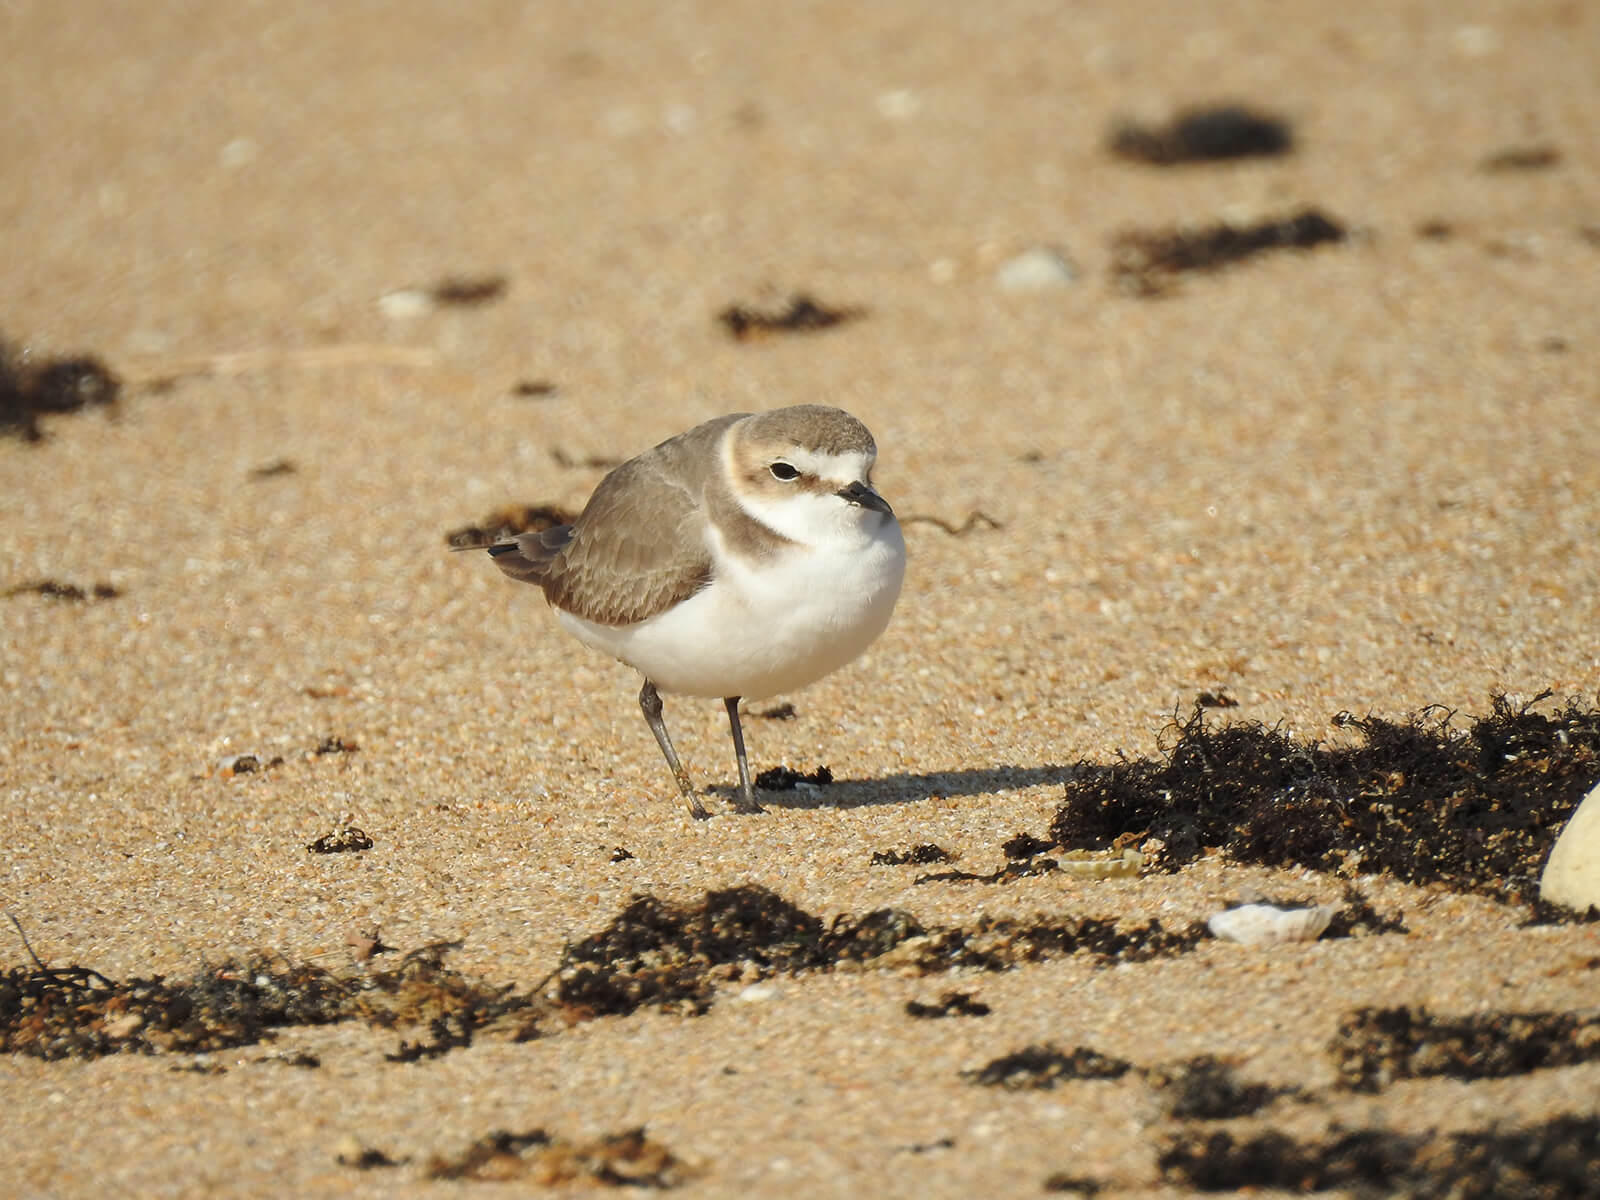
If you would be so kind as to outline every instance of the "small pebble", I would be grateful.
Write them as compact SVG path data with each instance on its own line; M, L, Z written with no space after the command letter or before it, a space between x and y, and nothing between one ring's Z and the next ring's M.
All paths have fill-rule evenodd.
M1078 273L1072 263L1058 250L1044 246L1036 246L1002 263L996 273L996 282L1001 290L1009 292L1036 292L1068 287L1077 281Z

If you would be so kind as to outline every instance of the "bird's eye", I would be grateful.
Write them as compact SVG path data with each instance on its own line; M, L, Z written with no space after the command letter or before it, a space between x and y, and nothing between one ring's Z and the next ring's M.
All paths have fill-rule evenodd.
M795 480L801 473L792 465L781 460L771 463L768 470L775 479L786 482Z

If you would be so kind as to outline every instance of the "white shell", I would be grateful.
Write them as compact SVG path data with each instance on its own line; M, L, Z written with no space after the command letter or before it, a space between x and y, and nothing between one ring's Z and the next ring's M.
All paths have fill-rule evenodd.
M1326 930L1336 910L1332 905L1300 909L1283 909L1267 904L1250 904L1218 912L1207 920L1208 929L1218 938L1252 946L1273 945L1287 942L1314 941Z
M1555 843L1541 878L1540 891L1543 899L1581 912L1592 906L1600 906L1600 787L1596 787L1581 802Z

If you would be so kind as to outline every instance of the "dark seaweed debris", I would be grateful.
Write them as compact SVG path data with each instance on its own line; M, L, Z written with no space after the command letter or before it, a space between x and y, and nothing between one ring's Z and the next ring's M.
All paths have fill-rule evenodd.
M1510 899L1533 895L1548 847L1583 795L1600 779L1600 713L1569 703L1551 714L1532 711L1542 696L1520 706L1496 695L1489 715L1460 730L1447 710L1429 709L1399 722L1340 714L1335 723L1360 735L1359 744L1333 747L1254 722L1212 724L1202 708L1171 728L1176 736L1161 757L1102 766L1080 762L1067 786L1049 834L1063 847L1103 848L1127 834L1161 839L1163 866L1172 871L1216 846L1234 861L1325 870L1381 870L1412 883L1441 882L1455 889Z
M782 791L792 791L802 784L821 787L830 785L835 781L831 769L824 765L809 773L798 772L789 767L780 765L758 773L755 784L758 789L771 792Z
M525 995L465 977L442 965L448 944L413 950L392 971L370 972L354 968L337 973L307 964L290 964L264 955L208 967L187 982L171 982L160 976L117 982L87 968L12 968L0 974L0 1051L51 1060L93 1058L116 1053L209 1052L258 1043L284 1027L330 1024L355 1019L386 1029L447 1021L466 1045L474 1031L509 1017L518 1041L537 1035L533 1002Z
M1088 1047L1077 1047L1068 1053L1048 1044L1031 1046L993 1060L981 1068L962 1072L962 1077L971 1083L983 1086L997 1086L1012 1090L1054 1088L1060 1081L1116 1079L1133 1069L1133 1065L1125 1060L1107 1056Z
M89 354L32 360L26 352L19 353L7 343L0 341L0 435L12 434L34 444L44 439L40 416L69 413L95 407L114 408L120 396L121 381L101 360Z
M1045 858L1010 859L990 873L980 873L958 870L922 874L914 878L913 884L971 882L987 884L1004 884L1053 873L1060 869L1057 860Z
M75 603L113 599L121 595L120 589L108 583L96 583L89 589L52 579L31 581L6 588L0 595L9 598L25 595L37 595L52 599Z
M1147 1074L1148 1081L1156 1087L1167 1115L1175 1119L1206 1120L1229 1119L1253 1115L1282 1095L1290 1094L1293 1090L1240 1080L1232 1066L1209 1055L1203 1055L1182 1062L1153 1068Z
M626 1014L646 1006L694 1015L708 1011L718 984L745 983L775 975L834 968L843 961L863 962L900 949L906 964L928 975L961 967L1000 971L1019 964L1085 952L1106 961L1135 962L1189 951L1207 934L1198 923L1181 932L1166 931L1157 920L1125 928L1110 918L1040 916L1031 921L984 917L971 926L928 929L900 910L880 909L858 916L842 914L827 923L763 888L750 886L711 892L694 904L672 904L647 895L638 896L603 930L568 948L556 973L555 999L574 1017Z
M1294 144L1291 127L1285 119L1233 103L1188 109L1163 126L1151 126L1127 121L1114 128L1108 140L1108 149L1114 156L1153 165L1166 166L1244 158L1281 156L1291 152Z
M871 856L870 865L878 866L923 865L938 863L946 863L954 861L954 855L935 844L925 842L905 851L894 850L876 851Z
M1600 1013L1560 1012L1498 1012L1452 1018L1436 1017L1423 1008L1400 1006L1389 1008L1362 1008L1343 1016L1328 1050L1346 1088L1375 1093L1398 1080L1442 1076L1466 1080L1507 1077L1537 1070L1600 1060Z
M745 341L780 333L814 332L830 328L858 318L864 314L859 308L829 308L805 293L795 293L781 308L765 309L736 303L725 308L716 316L731 336L738 340Z
M1572 1115L1525 1127L1440 1134L1408 1135L1385 1129L1333 1131L1322 1141L1298 1142L1276 1131L1239 1139L1225 1130L1206 1133L1186 1131L1168 1140L1157 1164L1168 1181L1212 1192L1252 1188L1278 1188L1301 1193L1345 1189L1358 1197L1405 1196L1421 1200L1535 1200L1600 1195L1600 1116Z
M1193 272L1212 272L1268 251L1284 249L1307 250L1321 245L1343 242L1347 235L1343 225L1314 208L1247 226L1234 226L1224 222L1196 229L1139 230L1122 233L1113 240L1113 277L1120 286L1134 294L1148 297L1166 294L1176 276Z
M937 1002L931 1004L908 1000L906 1007L907 1016L920 1019L937 1019L955 1016L987 1016L991 1011L990 1006L976 999L972 992L947 991L942 994Z
M603 930L567 949L557 974L557 1001L586 1015L626 1014L646 1005L698 1014L708 1010L716 983L832 966L841 958L865 959L882 953L922 930L908 918L901 929L885 923L883 939L858 937L875 917L874 913L858 922L841 917L830 926L763 888L743 887L708 893L698 905L671 905L651 896L638 896Z
M1507 147L1486 156L1480 164L1480 169L1489 173L1499 173L1548 169L1560 165L1562 158L1560 150L1554 146L1542 144Z
M507 291L508 279L502 274L478 276L448 276L434 283L428 290L428 295L437 304L443 306L476 307L501 299Z
M358 827L350 827L321 835L307 846L308 852L325 855L339 853L363 852L372 848L375 844L372 838Z

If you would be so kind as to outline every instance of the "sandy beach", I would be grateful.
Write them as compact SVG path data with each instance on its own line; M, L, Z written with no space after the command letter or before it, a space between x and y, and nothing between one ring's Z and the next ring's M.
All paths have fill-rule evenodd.
M53 1058L0 988L0 1192L13 1197L562 1194L647 1182L693 1197L1121 1195L1380 1187L1318 1151L1359 1130L1419 1167L1412 1194L1440 1195L1453 1162L1479 1195L1587 1195L1582 1164L1507 1168L1521 1145L1600 1146L1599 1017L1600 926L1532 909L1528 878L1401 876L1367 854L1247 862L1221 841L1184 860L1149 824L1122 828L1144 871L1098 879L1072 869L1058 815L1082 781L1163 759L1199 702L1208 729L1252 722L1306 748L1352 746L1367 715L1463 737L1490 711L1593 714L1600 690L1600 10L1578 3L1125 4L488 5L16 3L3 6L0 334L24 383L48 360L92 354L121 384L115 404L38 417L39 440L0 435L0 908L0 965L89 1040ZM512 505L578 511L610 465L718 414L811 402L849 409L878 439L877 483L903 521L910 565L894 620L864 658L805 691L746 706L751 768L828 769L835 783L764 794L765 815L733 814L734 763L721 704L666 696L666 721L714 819L691 822L637 708L638 675L567 638L540 597L446 539ZM1114 134L1214 104L1270 116L1283 141L1241 158L1159 164L1114 153ZM578 1000L579 962L658 969L665 949L619 949L638 898L685 939L760 910L723 958L694 941L673 994ZM1321 940L1248 948L1203 934L1209 915L1255 897L1343 910ZM221 1037L204 1007L299 972L345 1006ZM1352 1015L1397 1006L1459 1051L1354 1061L1383 1040ZM725 309L779 313L798 295L844 318L826 328L731 337ZM1229 1102L1186 1116L1175 1079L1207 1055ZM1565 733L1548 746L1570 805L1590 752ZM211 988L192 1012L133 988L156 978ZM1521 1069L1486 1067L1486 1046L1531 1038ZM1150 239L1182 235L1193 270L1158 263ZM317 854L308 845L356 828L371 846ZM1222 1147L1275 1134L1249 1170ZM1337 234L1283 246L1306 213ZM497 1131L521 1135L459 1168L465 1150ZM936 845L949 862L873 863ZM1407 763L1368 776L1403 795Z

